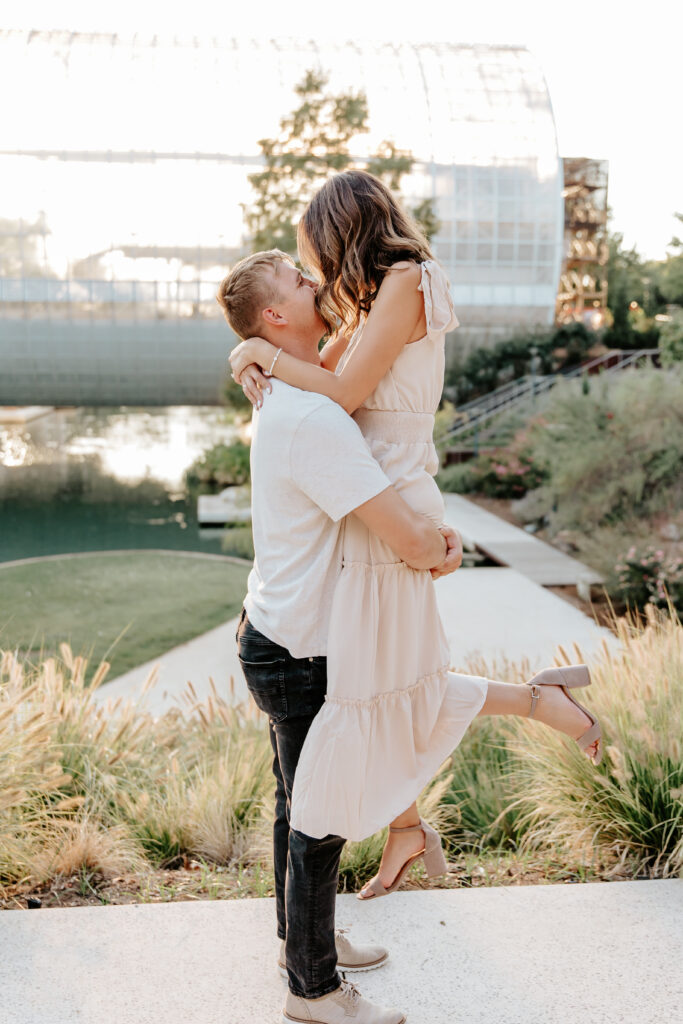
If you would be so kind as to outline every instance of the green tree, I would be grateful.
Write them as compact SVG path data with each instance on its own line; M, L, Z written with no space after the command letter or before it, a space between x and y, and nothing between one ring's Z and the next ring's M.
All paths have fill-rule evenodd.
M676 311L670 319L662 324L660 332L660 346L662 366L669 367L674 363L683 361L683 311Z
M643 260L636 248L626 249L623 244L623 234L613 233L608 237L609 253L607 270L608 292L608 306L614 321L603 337L606 345L624 349L656 345L658 333L650 320L662 303L658 291L658 264ZM631 309L631 303L637 303L639 308L636 316Z
M668 254L666 260L657 264L656 282L658 290L664 302L683 306L683 240L675 235L669 244L669 249L675 250ZM683 224L683 213L675 213L677 220Z
M279 134L274 138L260 140L259 145L264 161L264 169L249 177L255 193L254 203L244 213L253 251L275 247L294 255L296 251L296 228L300 215L316 190L330 176L355 165L349 149L352 139L368 131L368 100L362 91L333 94L326 91L328 76L321 71L309 70L295 89L300 104L292 112L281 119ZM367 163L367 169L381 178L392 188L398 189L403 175L412 169L414 159L410 153L398 150L392 142L383 142ZM431 202L427 200L412 211L430 236L439 228Z

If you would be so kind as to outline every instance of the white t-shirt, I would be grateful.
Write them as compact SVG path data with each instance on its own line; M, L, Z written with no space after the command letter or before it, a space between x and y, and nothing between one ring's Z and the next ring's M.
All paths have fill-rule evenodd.
M299 390L273 378L273 392L265 395L261 411L254 411L251 454L252 510L255 562L249 577L245 606L249 620L260 633L289 650L293 657L325 656L333 592L341 568L342 554L341 548L343 517L392 485L373 457L359 428L341 407L325 396Z

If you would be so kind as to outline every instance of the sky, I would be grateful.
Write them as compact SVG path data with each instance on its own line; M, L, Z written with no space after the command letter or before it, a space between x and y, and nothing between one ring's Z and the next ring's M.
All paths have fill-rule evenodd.
M4 28L113 32L142 35L288 37L393 41L520 44L528 47L539 61L547 81L555 115L560 155L608 159L610 166L609 202L613 213L611 229L623 233L624 242L648 258L662 259L673 233L681 233L673 212L683 210L683 134L680 130L680 4L671 0L585 0L575 6L540 0L479 0L477 4L448 0L346 0L341 4L302 5L282 0L258 0L250 5L232 0L194 0L190 3L153 0L118 0L112 5L80 0L4 0L0 24Z

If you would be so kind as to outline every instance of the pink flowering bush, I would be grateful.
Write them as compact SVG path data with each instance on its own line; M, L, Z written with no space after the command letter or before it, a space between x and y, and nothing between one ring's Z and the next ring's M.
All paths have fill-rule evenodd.
M614 595L633 608L643 609L647 603L664 607L670 599L675 608L680 611L683 606L683 559L676 556L667 556L663 550L649 547L639 551L633 545L615 566L616 584L613 590Z
M505 498L518 498L526 494L526 492L541 485L546 477L545 469L527 450L512 448L500 449L484 456L479 459L475 470L477 489L490 497Z

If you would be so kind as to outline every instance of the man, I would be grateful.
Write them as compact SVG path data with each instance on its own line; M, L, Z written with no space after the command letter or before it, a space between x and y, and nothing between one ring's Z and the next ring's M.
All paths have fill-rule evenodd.
M289 828L289 807L296 766L310 724L324 702L326 690L326 641L334 589L341 567L342 524L346 515L355 514L414 569L432 569L434 575L455 571L461 560L460 539L454 531L440 531L406 504L375 461L356 423L329 398L256 375L245 387L261 406L254 414L252 445L252 511L255 558L237 634L239 658L251 693L257 705L268 715L276 789L274 857L278 936L282 939L280 962L290 980L283 1019L311 1024L335 1024L352 1018L355 1024L402 1024L406 1017L399 1011L380 1008L366 999L336 971L366 970L383 965L389 954L379 946L358 948L333 928L339 864L344 839L333 835L316 840ZM259 335L298 358L319 364L318 346L325 329L315 305L316 284L302 276L287 255L275 250L246 258L222 281L217 297L231 326L240 337ZM254 389L258 384L271 391L265 403Z

